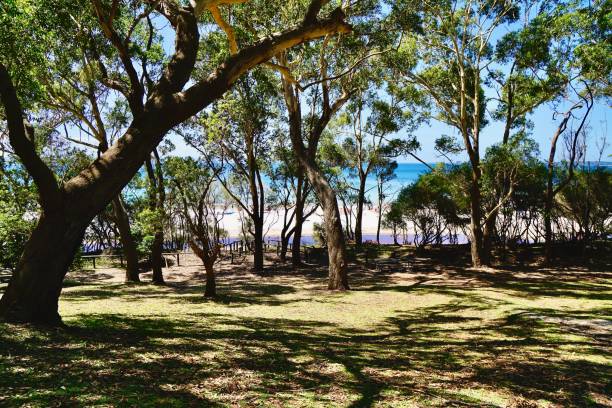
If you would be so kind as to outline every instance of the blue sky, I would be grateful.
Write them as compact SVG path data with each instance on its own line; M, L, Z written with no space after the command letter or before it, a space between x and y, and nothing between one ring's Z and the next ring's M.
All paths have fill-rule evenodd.
M593 161L598 160L599 152L597 143L601 144L600 140L607 135L608 123L610 116L610 107L605 100L598 100L595 104L589 117L587 130L588 134L586 160ZM550 147L550 141L558 126L561 119L559 115L553 119L555 110L551 104L546 104L539 107L530 117L534 125L532 136L539 145L541 158L547 158ZM437 162L443 160L434 149L434 140L443 134L458 136L455 130L444 124L433 120L421 126L415 133L422 147L418 155L426 162ZM484 155L486 148L500 141L503 133L503 124L499 122L492 122L481 132L481 154ZM173 50L174 33L163 19L156 19L155 23L164 38L164 47L167 53L171 54ZM196 151L185 144L181 138L173 133L166 137L176 145L175 155L197 155ZM612 139L606 141L606 146L602 157L602 161L612 161ZM562 142L558 146L556 159L560 161L563 157ZM400 157L399 162L417 162L413 157ZM457 161L467 160L466 154L460 154L456 157ZM561 111L568 106L556 106L557 110ZM401 131L398 136L402 135Z

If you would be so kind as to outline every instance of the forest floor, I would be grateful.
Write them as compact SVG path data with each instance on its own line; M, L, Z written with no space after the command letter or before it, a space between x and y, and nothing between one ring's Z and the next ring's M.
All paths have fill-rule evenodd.
M548 270L525 263L511 268L476 270L466 267L466 256L444 251L415 256L411 250L394 250L394 259L387 259L390 250L383 250L376 261L351 266L351 291L336 294L326 291L326 268L312 266L297 270L270 262L265 276L252 275L246 266L223 264L218 279L218 300L207 300L202 296L204 277L195 260L184 259L183 266L164 269L168 285L122 284L123 271L111 268L81 271L69 274L59 307L68 329L44 329L0 323L0 406L233 406L304 407L539 406L612 406L612 270L608 254L588 265L564 265Z

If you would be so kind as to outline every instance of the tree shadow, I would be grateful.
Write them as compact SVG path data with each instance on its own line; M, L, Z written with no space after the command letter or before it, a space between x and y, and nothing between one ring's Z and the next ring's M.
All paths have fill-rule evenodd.
M150 285L94 284L71 288L62 295L63 303L118 299L135 303L145 299L173 304L185 303L187 312L141 317L128 314L77 314L70 319L68 330L47 330L7 324L0 325L0 405L235 406L336 406L369 407L382 402L390 406L406 405L471 406L550 404L560 406L605 406L610 404L610 331L608 323L611 309L606 301L610 275L605 269L551 271L540 268L519 269L473 270L451 259L443 268L422 254L412 260L412 269L399 271L352 265L353 293L325 295L326 275L319 269L306 267L295 270L271 269L271 276L260 277L241 271L223 276L219 283L220 298L208 309L201 281L159 287ZM374 291L397 296L404 302L418 302L412 308L396 310L370 325L286 315L296 302L307 300L319 303L324 313L333 313L328 302L343 303L351 295L365 300ZM599 302L588 310L518 306L509 302L508 295L520 300L554 296ZM269 306L272 317L262 317L240 308L253 305ZM441 299L433 304L417 304L432 294Z

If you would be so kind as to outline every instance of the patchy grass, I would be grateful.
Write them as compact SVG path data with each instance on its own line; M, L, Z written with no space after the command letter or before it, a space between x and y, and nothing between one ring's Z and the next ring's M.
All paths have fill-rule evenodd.
M240 268L227 265L219 278L219 300L205 301L200 267L170 268L168 287L117 284L121 271L73 274L63 293L60 308L69 330L44 330L5 324L0 325L0 406L205 406L410 407L433 406L611 406L612 274L609 267L565 267L556 271L526 267L519 270L472 270L450 262L400 252L392 260L384 250L366 268L354 266L351 279L354 290L343 293L326 292L325 271L314 267L292 272L281 266L271 267L268 276L254 276Z

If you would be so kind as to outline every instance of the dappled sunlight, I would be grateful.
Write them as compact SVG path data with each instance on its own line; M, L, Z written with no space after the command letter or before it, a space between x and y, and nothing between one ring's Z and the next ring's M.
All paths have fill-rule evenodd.
M286 270L279 266L262 277L235 266L220 274L217 300L205 300L197 266L163 286L117 283L107 278L98 281L87 279L64 289L60 309L69 328L65 330L38 330L10 325L0 326L0 343L6 352L0 361L0 388L11 390L10 404L32 403L45 405L45 401L85 404L111 404L119 399L128 405L189 405L344 406L479 405L510 406L583 405L597 401L605 405L610 363L610 273L566 270L557 274L542 270L513 274L503 270L478 272L453 266L441 271L427 268L428 258L420 258L418 271L388 273L375 267L352 266L354 291L333 294L324 290L326 278L315 271Z

